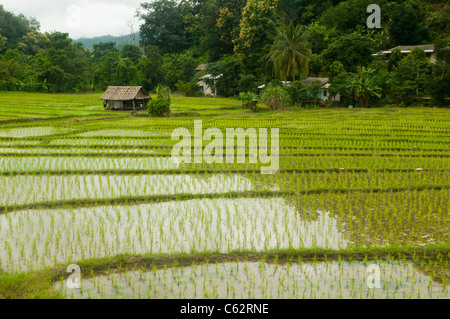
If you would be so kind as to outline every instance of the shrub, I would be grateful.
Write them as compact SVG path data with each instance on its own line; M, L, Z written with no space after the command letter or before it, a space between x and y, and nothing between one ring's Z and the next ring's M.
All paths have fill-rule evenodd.
M148 109L150 115L159 117L164 116L168 116L170 113L171 95L171 91L169 87L161 85L159 85L156 89L157 98L153 99L149 102Z
M293 81L290 86L286 87L285 90L289 98L289 105L290 107L301 106L303 100L306 100L307 92L307 87L300 81Z
M171 99L171 91L170 87L162 85L158 85L156 89L157 98L161 100L165 100L169 102L170 105Z
M289 104L289 97L287 93L283 87L279 86L274 86L270 85L261 92L261 101L267 105L268 105L271 110L278 110L282 109L287 105Z
M288 107L292 108L301 107L306 103L310 103L317 104L320 100L318 96L322 86L322 83L318 81L314 81L311 85L305 85L300 81L291 82L291 85L284 88L288 97Z
M150 101L148 106L149 114L156 117L168 116L170 112L170 101L156 98Z
M179 81L176 85L178 92L188 97L199 96L199 87L197 83L193 82L185 82Z
M256 112L257 110L258 96L256 93L249 91L247 92L241 92L239 95L240 100L242 100L242 107L246 109L250 109L252 112Z
M257 78L253 75L245 75L241 74L238 86L239 90L243 92L246 91L256 91L258 87L259 82Z

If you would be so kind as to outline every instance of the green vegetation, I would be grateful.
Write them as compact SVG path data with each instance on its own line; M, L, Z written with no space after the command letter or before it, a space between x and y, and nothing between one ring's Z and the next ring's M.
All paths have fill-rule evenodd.
M292 23L277 30L277 35L275 36L274 43L270 48L270 52L268 57L274 68L274 73L278 75L282 81L287 81L288 75L292 75L293 82L295 80L295 75L298 68L302 75L308 75L308 59L311 54L311 52L305 39L303 39L303 34L299 25L296 28Z
M249 109L254 112L256 112L258 107L257 106L257 105L259 101L258 95L256 93L249 91L247 92L241 92L239 96L239 97L242 101L242 107L245 109Z
M0 298L442 298L449 299L450 223L450 121L446 107L450 99L450 7L446 1L377 1L382 10L381 29L366 29L367 7L373 0L159 0L141 3L137 15L143 20L137 40L133 31L128 44L118 45L113 37L85 47L61 32L41 33L38 20L0 10ZM195 120L202 120L202 133L232 128L255 129L256 133L248 137L248 144L228 147L223 156L245 150L244 160L231 163L186 162L172 157L174 129L183 128L194 137ZM142 86L153 94L147 112L104 112L99 93L111 85ZM264 156L252 162L249 152L266 128L270 133L266 146L278 160L278 173L266 175L262 169L267 167ZM427 52L418 47L405 56L397 47L388 58L373 54L396 46L435 43L436 62L431 64ZM365 282L368 265L380 266L382 290L369 288ZM78 264L83 275L81 288L69 289L67 265ZM199 97L198 81L202 80L222 97ZM211 138L184 148L194 153L210 144ZM305 76L328 77L330 82L305 80ZM334 105L322 101L324 95L341 100ZM218 133L213 142L227 142ZM199 64L206 64L204 71L195 72ZM279 136L279 145L274 146L273 136ZM222 157L215 149L215 160Z
M450 131L446 109L412 108L343 109L333 108L292 111L253 111L242 107L241 100L171 96L173 117L165 118L131 115L127 112L104 112L98 94L48 94L3 92L2 116L7 116L0 129L0 194L0 298L84 298L110 298L259 297L351 298L448 298L450 216L448 210L450 190L449 157ZM184 127L192 131L196 119L203 119L203 130L214 127L224 130L230 127L280 128L280 169L276 175L261 175L261 163L210 164L204 163L180 163L171 159L171 133L175 128ZM370 292L365 285L365 270L370 263L381 266L383 290ZM65 286L67 264L79 264L83 275L82 289L70 290ZM320 271L327 269L318 280L300 279L298 272ZM228 277L231 268L239 267L238 277ZM273 273L290 275L289 285L279 276ZM196 278L197 288L189 283L189 277ZM335 271L343 274L343 279L335 277ZM257 279L261 270L265 281ZM408 275L418 279L410 282ZM304 283L309 289L303 293Z
M142 21L139 34L133 32L128 43L119 45L114 39L106 37L98 43L89 43L90 49L84 48L80 42L74 43L64 32L39 33L39 23L34 19L12 14L0 8L0 90L40 92L84 92L101 91L110 85L140 85L153 92L160 83L189 97L198 94L198 80L206 73L218 78L210 83L221 96L232 97L248 91L257 93L257 87L277 79L294 81L306 76L335 77L335 63L340 62L348 74L340 73L339 78L329 88L333 95L341 94L341 106L360 106L394 104L399 106L422 105L431 97L435 106L446 106L450 100L446 74L449 37L450 8L446 1L378 1L381 13L381 29L366 29L368 0L323 1L247 0L217 0L195 1L159 0L141 3L138 14ZM417 49L415 53L405 56L396 51L390 58L372 55L399 45L431 44L436 44L437 62L432 67L426 54ZM373 71L363 81L373 87L381 87L381 91L366 90L362 96L352 92L355 86L352 82L364 69ZM208 64L207 70L196 73L195 68L201 64ZM367 91L373 97L367 102Z
M164 116L168 116L170 113L171 95L171 91L169 87L160 85L156 88L157 97L151 100L150 100L148 108L149 110L149 114L153 116L159 117Z

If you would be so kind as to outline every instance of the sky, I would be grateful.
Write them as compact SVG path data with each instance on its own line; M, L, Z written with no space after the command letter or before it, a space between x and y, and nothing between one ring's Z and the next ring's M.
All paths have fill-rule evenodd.
M117 36L123 34L130 34L130 28L126 25L131 22L135 31L139 31L140 20L135 17L136 9L139 8L141 2L152 2L149 0L144 1L142 0L1 0L0 3L6 11L10 11L16 14L22 13L26 16L36 18L41 24L41 32L59 31L68 33L72 39L77 39L83 37L91 37L107 35Z

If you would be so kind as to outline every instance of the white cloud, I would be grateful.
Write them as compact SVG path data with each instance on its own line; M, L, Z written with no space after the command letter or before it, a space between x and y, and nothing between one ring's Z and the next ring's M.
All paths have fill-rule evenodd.
M36 18L41 24L41 32L56 31L66 32L70 34L71 38L76 39L82 37L90 37L106 35L117 35L130 33L127 23L131 21L136 32L141 22L135 16L136 9L145 1L135 0L102 0L104 1L93 0L2 0L2 4L6 10L14 12L16 14L22 13L26 16L31 16Z

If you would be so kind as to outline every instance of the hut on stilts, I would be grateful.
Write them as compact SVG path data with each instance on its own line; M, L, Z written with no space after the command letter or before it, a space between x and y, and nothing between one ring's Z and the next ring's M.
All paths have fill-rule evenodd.
M146 110L148 102L151 98L142 86L110 86L103 94L100 99L104 101L104 108L107 110L131 110L135 111L140 110Z

